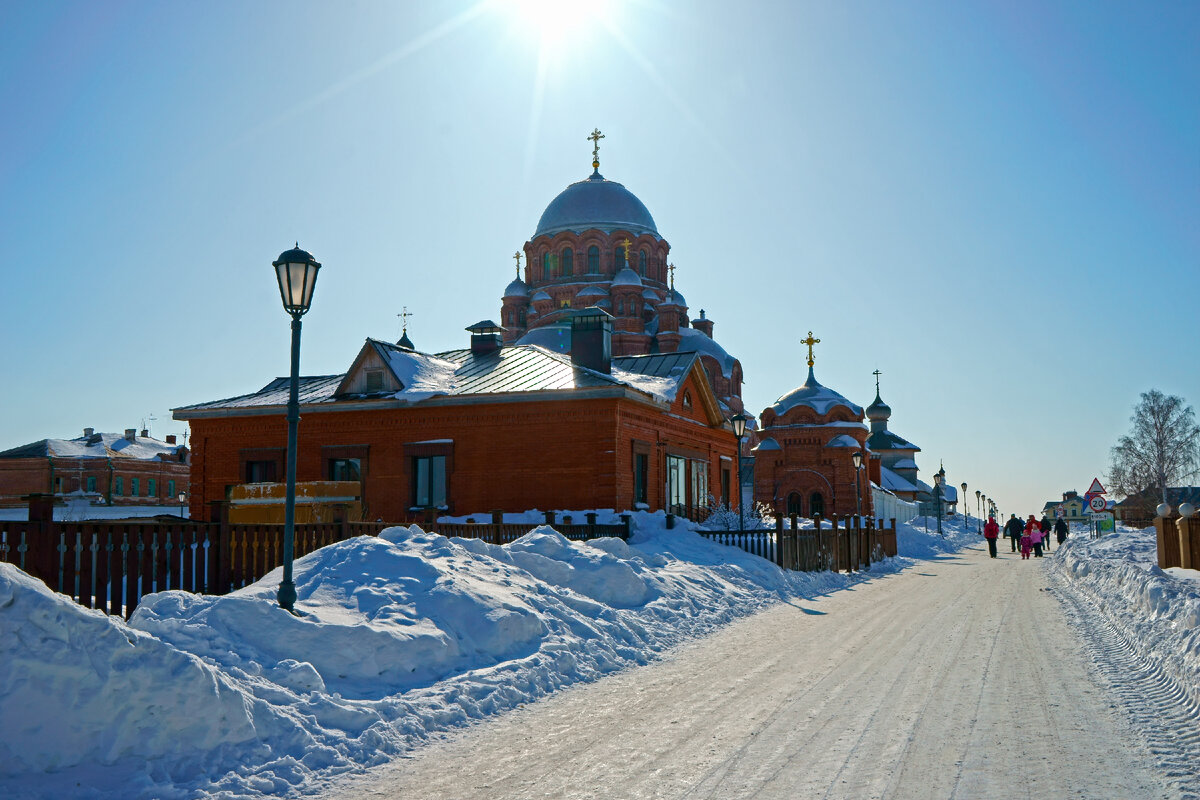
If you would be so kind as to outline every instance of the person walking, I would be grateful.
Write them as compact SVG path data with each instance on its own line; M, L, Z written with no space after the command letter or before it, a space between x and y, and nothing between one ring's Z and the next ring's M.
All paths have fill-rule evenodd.
M997 558L997 542L1000 532L1000 527L993 517L989 515L988 521L984 524L984 535L987 541L990 555L991 558Z
M1033 558L1042 558L1042 537L1046 535L1042 533L1042 525L1031 514L1029 519L1025 524L1025 529L1030 537L1030 545L1033 549Z
M1041 538L1047 552L1049 552L1049 538L1052 527L1052 525L1048 516L1044 514L1039 523L1039 527L1041 534Z
M1020 520L1014 514L1010 514L1010 518L1004 528L1005 536L1011 539L1011 552L1016 553L1018 549L1018 542L1023 533L1024 527Z
M1021 554L1023 560L1029 559L1032 547L1033 534L1037 529L1037 523L1031 513L1025 523L1020 541L1021 547Z
M1057 540L1060 548L1066 539L1068 534L1068 525L1063 517L1058 517L1054 524L1054 530Z

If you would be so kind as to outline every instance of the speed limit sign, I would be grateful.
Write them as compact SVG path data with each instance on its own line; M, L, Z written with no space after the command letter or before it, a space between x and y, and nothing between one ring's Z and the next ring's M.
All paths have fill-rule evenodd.
M1090 509L1095 512L1099 512L1105 510L1107 503L1104 497L1099 496L1095 496L1090 499L1089 505Z

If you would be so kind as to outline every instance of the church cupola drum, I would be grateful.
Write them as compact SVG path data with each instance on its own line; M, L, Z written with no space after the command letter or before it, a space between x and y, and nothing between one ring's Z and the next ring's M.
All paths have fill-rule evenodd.
M612 354L618 356L679 352L698 352L718 398L731 414L741 410L741 364L713 339L711 320L691 328L683 295L675 291L668 264L670 248L645 204L622 184L605 178L600 172L599 145L604 136L597 128L587 138L592 144L592 174L564 188L545 208L531 238L517 255L519 272L503 292L501 316L505 344L534 344L565 353L570 351L570 322L576 311L591 307L600 308L612 316ZM526 257L522 276L519 256Z

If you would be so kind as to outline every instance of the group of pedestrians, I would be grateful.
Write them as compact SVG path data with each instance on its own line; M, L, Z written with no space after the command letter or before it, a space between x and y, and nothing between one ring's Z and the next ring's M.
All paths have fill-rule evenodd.
M1046 515L1039 521L1031 514L1024 523L1013 513L1004 526L1004 536L1010 539L1013 553L1018 552L1018 545L1023 560L1032 557L1043 558L1043 545L1049 552L1050 536L1053 531L1060 547L1067 537L1068 529L1066 521L1059 516L1053 524ZM984 535L988 543L990 557L997 558L997 543L1001 529L994 517L990 516L984 527Z

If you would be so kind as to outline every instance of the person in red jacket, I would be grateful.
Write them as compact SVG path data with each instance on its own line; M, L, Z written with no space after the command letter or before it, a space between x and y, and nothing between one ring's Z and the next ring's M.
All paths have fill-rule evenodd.
M1000 532L1000 527L993 517L990 515L987 522L984 526L984 535L987 541L991 558L997 558L997 542Z
M1033 533L1038 530L1038 525L1032 513L1026 522L1021 540L1021 549L1022 559L1029 559L1033 543Z

